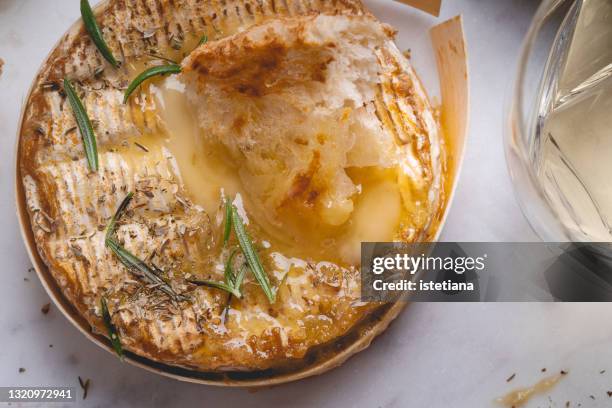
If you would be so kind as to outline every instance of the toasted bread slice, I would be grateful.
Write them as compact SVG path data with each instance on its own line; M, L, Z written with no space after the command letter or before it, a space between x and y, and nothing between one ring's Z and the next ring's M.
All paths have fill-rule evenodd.
M304 17L271 20L230 38L201 46L183 61L183 75L192 105L196 108L202 137L210 144L222 144L230 153L231 160L238 164L240 176L260 219L282 228L286 240L296 243L304 232L304 222L322 228L346 224L354 210L354 199L358 194L359 184L348 175L356 169L408 166L412 169L399 175L403 183L424 186L422 193L432 194L423 202L428 213L439 203L440 184L439 135L429 103L411 69L400 59L396 65L384 65L399 56L392 42L394 31L369 15L316 15ZM401 96L390 115L398 115L402 121L400 131L377 110L377 100L388 91ZM436 150L426 162L407 141L411 139L429 148L430 141ZM284 218L283 213L299 213L303 221L292 230ZM355 262L358 252L353 250L346 261Z
M379 82L378 52L390 39L391 30L369 16L316 16L275 20L262 24L236 36L201 47L182 62L192 104L198 108L198 118L202 133L212 143L222 143L230 151L232 160L240 164L240 175L251 196L259 205L272 223L278 223L278 209L288 206L302 212L310 208L325 224L340 225L347 221L353 210L352 196L356 194L358 188L346 173L346 168L376 166L389 167L397 164L399 151L389 128L385 129L375 114L374 100Z

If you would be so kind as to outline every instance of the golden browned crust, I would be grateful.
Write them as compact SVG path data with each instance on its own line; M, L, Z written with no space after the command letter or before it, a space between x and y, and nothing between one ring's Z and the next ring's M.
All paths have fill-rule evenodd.
M201 243L215 234L209 216L183 198L184 192L171 161L162 149L136 156L133 163L129 163L115 150L121 149L123 140L131 140L156 131L155 101L145 98L134 100L124 107L120 102L128 78L124 70L113 70L104 62L79 23L61 39L38 75L27 103L21 130L18 159L33 232L39 253L67 299L98 330L102 329L98 304L102 292L111 299L110 308L126 349L153 360L198 370L255 370L281 366L302 358L312 347L330 342L345 334L376 307L338 300L339 294L351 289L342 286L336 272L314 265L307 265L308 273L295 277L294 291L304 291L301 313L293 315L282 301L262 311L266 319L284 319L281 323L251 328L227 325L228 332L218 332L225 296L215 291L190 288L184 281L171 281L175 291L192 293L199 300L188 306L171 302L152 288L143 289L103 246L103 228L126 191L137 190L136 204L119 230L119 236L133 252L144 258L153 250L164 252L157 260L163 270L186 266L186 260L205 267L207 260L196 257ZM205 33L212 39L222 38L272 17L318 13L365 13L360 1L226 1L207 1L115 0L102 7L98 19L110 47L126 61L136 61L149 51L169 48L177 41L186 42ZM412 146L422 160L429 162L429 133L433 126L419 114L423 91L411 70L393 55L382 54L380 63L400 74L397 81L390 74L380 87L377 110L381 120L404 143ZM83 97L96 128L100 153L100 172L93 174L87 171L78 132L60 84L64 76L72 77ZM245 300L235 307L236 316L250 316L266 302L256 285L246 285ZM306 321L288 338L281 328L308 316L325 316L328 322ZM262 92L255 79L258 73L248 72L243 82L249 92ZM419 234L406 239L426 239L434 234L434 225L424 225ZM276 59L262 54L262 67L273 65ZM424 186L412 186L415 196L423 194ZM355 282L358 270L343 271ZM296 195L307 191L301 186L296 186ZM229 347L238 338L242 344ZM312 68L310 75L314 78L318 71ZM124 307L129 297L131 307ZM433 174L424 177L431 182Z
M338 45L332 41L322 44L308 30L317 16L311 16L307 18L290 18L261 24L253 27L248 31L221 40L212 47L200 47L192 53L182 62L184 74L195 74L201 82L216 82L232 91L252 96L263 96L289 86L295 86L313 81L324 82L328 65L333 61L333 49ZM378 22L374 17L354 16L351 20L364 22L377 27ZM391 37L391 32L386 33Z

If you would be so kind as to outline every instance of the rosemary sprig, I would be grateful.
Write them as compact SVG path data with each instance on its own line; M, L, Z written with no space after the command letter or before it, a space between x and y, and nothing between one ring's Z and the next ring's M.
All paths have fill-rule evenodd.
M243 262L237 275L234 274L233 269L233 259L238 249L234 249L230 255L226 264L225 269L226 281L231 278L232 286L241 293L240 289L243 281L247 270L246 264ZM232 294L230 294L227 299L226 304L223 311L224 321L227 317L227 314L231 304L232 298Z
M250 238L246 232L243 221L237 211L236 207L232 206L232 224L242 250L249 266L259 284L271 303L274 303L276 294L271 287L270 282L257 253Z
M218 282L210 280L188 280L188 282L199 286L205 286L214 288L222 290L227 292L239 299L241 299L242 295L238 289L227 284L222 282Z
M70 104L84 144L85 152L89 167L91 171L98 171L98 156L96 139L91 122L84 107L82 102L76 93L70 81L65 77L63 81L65 92L68 98Z
M232 226L232 204L230 200L226 198L225 203L225 220L223 240L223 245L225 246L229 240L231 232Z
M101 310L104 323L107 329L108 335L112 344L113 348L121 360L123 360L123 351L120 339L117 330L112 321L110 314L108 310L106 299L103 297L101 297Z
M151 268L144 262L135 256L123 247L113 238L106 239L106 244L117 257L121 263L129 269L132 273L146 282L152 285L166 294L175 301L183 301L188 299L185 296L177 294L168 283L167 283Z
M225 264L224 273L224 282L219 282L208 280L188 280L190 283L201 286L206 286L216 288L227 292L231 295L228 299L228 305L232 295L240 299L242 296L240 289L244 275L241 270L242 276L243 277L237 276L233 273L233 260L237 252L237 249L233 249Z
M112 239L112 237L115 232L116 228L116 224L119 220L123 214L123 213L127 208L133 197L133 192L129 192L120 204L115 213L112 217L108 225L107 224L105 239L106 240Z
M206 34L202 36L199 41L197 45L198 46L200 46L208 42L208 37Z
M137 88L145 81L157 75L174 74L181 72L181 66L177 64L168 64L152 67L147 69L137 76L129 85L124 95L123 103L125 104L128 100L130 96L134 91Z
M81 0L80 7L82 18L87 31L89 34L92 40L102 55L110 64L116 68L119 68L119 63L115 58L103 37L88 0Z
M243 263L240 268L240 270L234 281L234 288L240 291L241 286L247 270L247 266L246 263ZM223 310L222 315L223 323L225 324L227 320L229 311L231 304L232 298L232 294L230 293L227 298L225 306Z
M105 246L111 249L111 250L119 260L123 264L135 275L165 293L171 298L177 301L188 300L185 296L179 295L173 290L171 286L160 277L157 271L148 266L146 263L139 259L123 247L119 243L113 236L115 232L117 223L127 208L133 197L133 193L129 192L121 202L106 228L105 242Z

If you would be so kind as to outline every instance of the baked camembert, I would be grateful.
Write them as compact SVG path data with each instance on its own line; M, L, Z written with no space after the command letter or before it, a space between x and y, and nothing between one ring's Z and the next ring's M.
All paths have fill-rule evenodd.
M150 7L154 1L110 1L96 17L109 47L123 63L118 69L105 62L82 26L76 26L61 42L45 64L28 99L20 140L19 163L33 232L40 254L65 296L89 323L105 333L104 309L123 349L162 363L203 371L252 371L301 365L310 351L341 339L380 306L360 301L360 242L365 241L425 241L434 238L444 204L445 149L434 111L412 67L393 43L394 30L369 14L358 1L288 1L282 6L272 1L227 1L225 8L208 1ZM79 128L62 84L63 77L70 78L87 111L97 142L98 171L89 169ZM170 61L180 64L180 73L153 78L144 83L123 103L125 87L144 69ZM121 257L123 252L134 256L145 271ZM123 201L116 226L108 226ZM253 262L259 262L265 276L257 275Z

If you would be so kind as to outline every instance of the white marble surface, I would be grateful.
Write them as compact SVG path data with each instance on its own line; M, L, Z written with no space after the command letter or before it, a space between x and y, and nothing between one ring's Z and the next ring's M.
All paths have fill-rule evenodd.
M49 300L34 273L27 273L30 266L17 226L13 196L13 154L19 109L33 76L48 51L79 14L77 0L0 0L0 55L6 62L0 81L0 213L2 221L0 236L0 258L3 264L0 291L0 386L50 385L78 387L77 375L93 380L88 399L77 405L96 407L160 406L323 407L493 407L493 399L515 386L531 384L542 376L540 369L545 366L550 373L565 369L570 372L555 389L528 406L563 407L567 401L587 407L611 405L606 391L612 389L612 307L602 304L413 304L371 348L327 375L283 386L252 392L193 385L166 379L122 363L87 340L52 306L48 316L39 311ZM511 85L519 45L538 1L446 0L442 12L444 18L463 12L471 65L472 117L470 139L458 192L442 237L446 240L524 241L534 239L515 202L505 166L502 144L503 106ZM435 90L435 76L431 76L432 59L425 30L437 20L385 0L370 0L373 11L400 29L400 46L413 49L413 61L429 88ZM513 372L518 374L509 385L506 380ZM18 374L19 366L27 370Z

